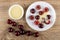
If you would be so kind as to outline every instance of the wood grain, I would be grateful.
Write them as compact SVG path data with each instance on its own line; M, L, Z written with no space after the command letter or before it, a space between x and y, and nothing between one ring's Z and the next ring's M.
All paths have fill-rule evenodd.
M7 39L1 39L5 35L5 36L9 34L5 34L6 32L5 31L8 31L6 30L9 27L9 25L8 26L6 22L8 18L10 18L8 14L8 10L11 5L16 4L16 3L22 5L25 11L25 13L27 8L28 8L29 5L32 4L33 2L36 2L36 1L45 1L49 3L53 6L56 12L56 21L53 27L46 31L43 32L40 32L40 37L36 38L32 36L28 37L24 35L24 36L20 36L15 38L15 36L14 35L10 37L14 37L13 39L10 40L60 40L60 0L0 0L0 26L1 28L0 29L1 32L0 32L0 40L7 40ZM25 20L25 14L24 17L21 20L17 20L16 22L19 22L20 24L24 24L26 30L27 29L27 30L35 31L31 29L27 24ZM2 32L2 31L4 31ZM4 34L4 35L3 34ZM15 38L15 39L14 38Z

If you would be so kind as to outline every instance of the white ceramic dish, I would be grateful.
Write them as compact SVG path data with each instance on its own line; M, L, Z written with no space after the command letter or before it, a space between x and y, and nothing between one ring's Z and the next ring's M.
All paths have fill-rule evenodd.
M13 20L18 20L22 18L24 14L24 10L22 6L18 4L15 4L11 6L8 11L10 18L15 19ZM16 19L11 16L10 12L11 10L14 6L16 6L20 7L22 11L22 15L18 18Z
M37 2L36 2L30 5L27 10L26 13L26 21L29 26L30 27L35 30L38 31L44 31L51 28L54 24L56 19L56 14L54 9L49 3L41 1ZM49 10L51 17L52 15L51 19L51 23L49 25L45 25L44 28L40 28L35 25L34 24L31 20L30 21L28 17L31 15L30 10L30 9L35 8L36 5L40 5L42 8L47 7L48 7L50 11Z

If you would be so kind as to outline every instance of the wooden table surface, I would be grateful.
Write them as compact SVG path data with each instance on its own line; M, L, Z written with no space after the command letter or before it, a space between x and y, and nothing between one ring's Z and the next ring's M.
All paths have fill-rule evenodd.
M12 38L10 40L60 40L60 1L59 0L0 0L0 40L9 40L9 39L6 39L6 36L9 36L9 38ZM48 30L45 31L43 32L39 32L40 33L40 36L38 38L35 38L36 37L30 36L29 38L28 36L24 35L24 36L15 37L14 35L11 34L11 35L9 33L6 33L7 30L6 30L10 25L7 25L7 23L6 22L9 17L9 15L8 15L8 10L11 5L16 4L16 3L22 5L26 13L26 10L30 4L32 4L33 2L36 2L36 1L45 1L49 3L53 6L56 12L56 21L53 27ZM30 28L29 27L27 24L25 20L25 14L24 17L21 20L18 20L16 22L19 22L20 24L23 24L25 26L25 29L27 29L27 30L35 31ZM10 36L9 35L10 35Z

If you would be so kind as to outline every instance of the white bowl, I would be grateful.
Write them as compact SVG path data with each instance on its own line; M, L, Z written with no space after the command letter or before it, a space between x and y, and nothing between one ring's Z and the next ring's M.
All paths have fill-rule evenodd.
M26 21L29 26L30 27L35 30L38 31L44 31L51 28L54 24L56 19L56 14L54 9L49 3L41 1L37 2L36 2L30 5L27 10L26 13ZM41 5L43 7L41 8L48 7L50 11L49 10L51 17L52 15L51 21L52 21L49 25L45 25L44 28L40 28L33 24L33 21L29 20L28 16L29 17L31 15L30 10L31 9L35 7L37 5Z
M18 4L15 4L11 6L8 11L10 18L14 19L15 20L21 19L22 18L24 14L24 10L22 6ZM11 16L10 12L11 10L14 6L16 6L20 7L22 11L22 15L18 18L16 19Z

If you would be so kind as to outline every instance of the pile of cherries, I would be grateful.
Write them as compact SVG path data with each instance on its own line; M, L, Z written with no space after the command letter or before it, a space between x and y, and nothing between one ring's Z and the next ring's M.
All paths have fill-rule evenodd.
M47 17L47 21L45 18L41 18L45 21L41 22L39 22L40 16L41 15L45 14L44 13L44 12L48 12L49 10L48 6L47 8L46 6L41 12L40 8L41 10L41 6L39 5L35 6L37 7L31 9L30 12L32 15L29 16L30 21L31 20L34 20L35 19L34 23L36 26L37 24L39 28L43 28L45 26L42 24L46 23L44 24L50 24L50 21L51 15L48 14L46 17ZM38 11L37 15L38 14L39 15L34 16L34 15L36 12L37 9Z
M8 32L13 33L17 36L23 35L32 36L33 35L35 37L39 37L39 33L37 32L33 32L29 30L28 31L24 29L24 26L20 24L17 24L16 22L9 19L7 20L7 24L12 25L10 26L13 26L8 28ZM18 28L18 30L15 29Z

